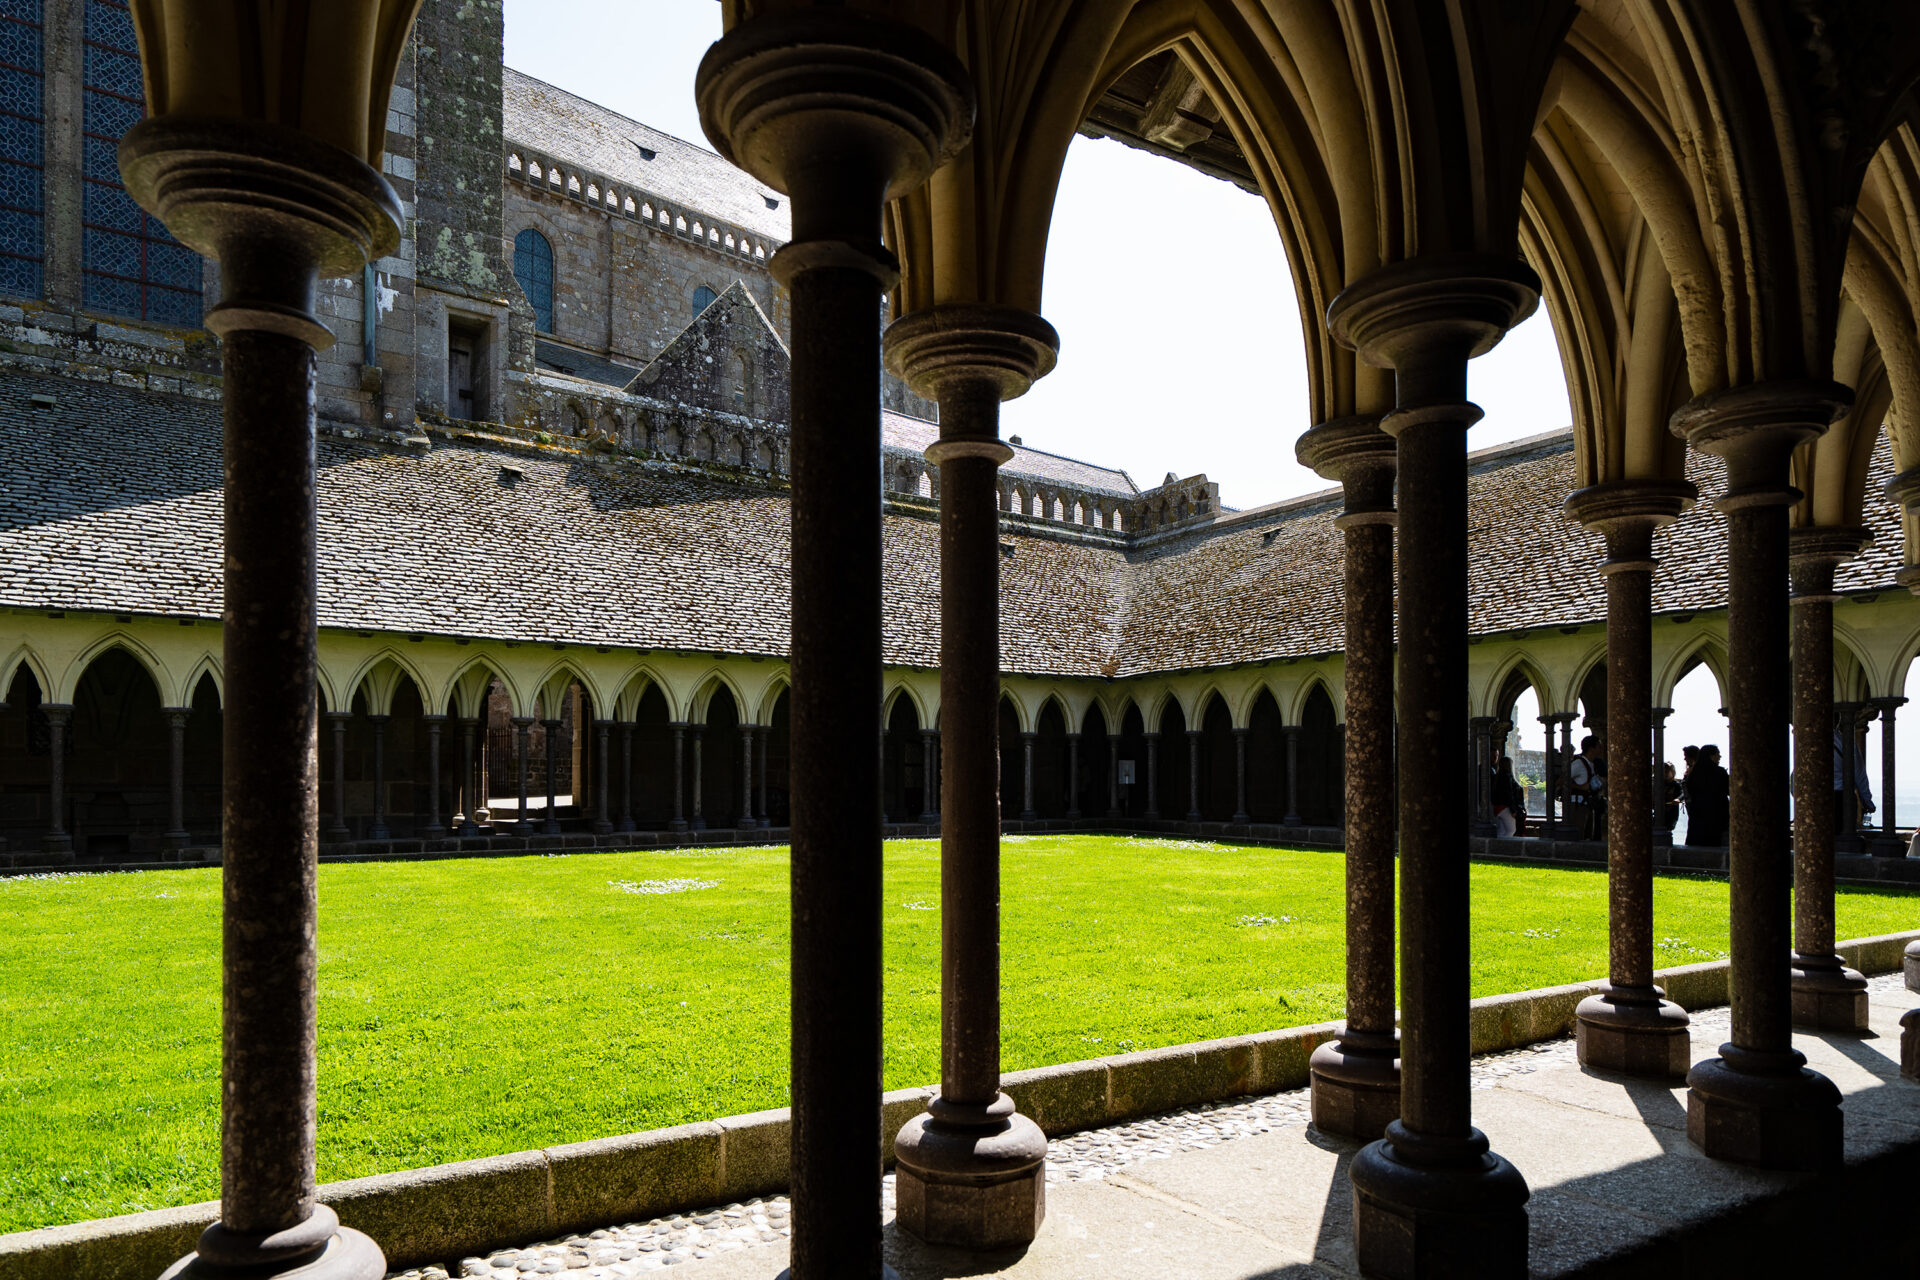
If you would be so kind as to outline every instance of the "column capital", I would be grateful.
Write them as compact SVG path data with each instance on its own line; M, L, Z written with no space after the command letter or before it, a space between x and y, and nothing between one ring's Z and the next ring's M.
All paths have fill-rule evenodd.
M192 712L192 707L163 707L162 712L170 727L183 727L188 721Z
M1204 735L1204 727L1198 728L1189 728L1185 731L1187 736L1191 739L1197 739Z
M564 726L564 721L559 718L543 718L538 722L544 727L550 729L556 729Z
M1375 524L1395 524L1394 495L1397 449L1394 439L1381 428L1382 414L1365 414L1335 419L1313 426L1296 441L1296 459L1323 477L1343 484L1344 511L1335 521L1340 529Z
M1908 700L1905 696L1882 696L1868 699L1869 703L1882 713L1884 717L1890 718L1897 708L1906 704Z
M1399 369L1417 361L1426 351L1441 347L1454 349L1461 360L1486 353L1514 325L1531 314L1537 305L1542 285L1536 273L1518 258L1476 253L1422 255L1379 268L1341 291L1328 307L1327 323L1332 336L1373 366ZM1385 417L1383 428L1393 434L1397 412Z
M510 718L510 723L517 728L526 729L536 722L534 717L526 716L515 716Z
M389 721L391 717L387 714L375 714L369 713L364 718L377 725L382 725Z
M1794 604L1833 602L1838 598L1833 589L1834 574L1839 565L1852 558L1872 542L1872 532L1864 526L1806 526L1790 529L1789 534L1789 566L1792 589L1791 599Z
M1689 447L1720 456L1727 461L1728 493L1715 505L1724 512L1757 505L1788 505L1802 495L1788 481L1787 465L1796 446L1821 435L1853 405L1851 389L1834 382L1783 379L1738 386L1698 396L1673 413L1669 431L1687 441Z
M1059 344L1058 334L1046 320L1024 309L987 303L954 303L912 312L891 323L883 335L883 356L889 370L906 380L915 393L937 401L959 396L985 396L997 401L1016 398L1055 366ZM943 456L992 456L1003 463L1012 452L997 440L968 439L951 434L942 423L941 439L926 454L937 465Z
M352 717L353 713L349 711L328 711L323 713L324 718L332 722L339 727L343 727Z
M1657 719L1664 719L1672 714L1675 709L1670 706L1654 706L1650 708L1650 713Z
M1576 491L1562 505L1567 515L1588 530L1603 534L1608 555L1599 568L1602 574L1634 570L1650 572L1657 566L1651 551L1652 534L1677 518L1698 499L1698 487L1685 480L1637 479L1605 482Z
M433 714L423 713L420 718L425 723L432 727L438 727L444 724L450 717L444 714Z
M592 722L597 728L608 728L620 722L612 718L594 718Z
M69 722L74 708L72 704L41 702L38 709L47 717L51 724L64 725Z

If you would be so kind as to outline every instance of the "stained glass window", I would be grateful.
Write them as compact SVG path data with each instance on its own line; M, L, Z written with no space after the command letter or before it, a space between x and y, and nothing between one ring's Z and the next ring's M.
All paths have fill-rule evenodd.
M693 291L692 300L693 313L696 318L716 300L718 295L712 288L703 284L699 286Z
M42 0L0 0L0 294L38 298L43 292L43 204L44 144Z
M119 138L143 116L142 77L132 19L124 0L86 0L85 18L83 133L83 303L90 309L185 327L199 326L202 319L202 259L173 239L161 223L141 209L122 187L116 151Z
M514 247L514 274L535 313L537 327L541 332L554 333L553 280L554 259L551 245L544 235L537 230L528 227L517 234Z

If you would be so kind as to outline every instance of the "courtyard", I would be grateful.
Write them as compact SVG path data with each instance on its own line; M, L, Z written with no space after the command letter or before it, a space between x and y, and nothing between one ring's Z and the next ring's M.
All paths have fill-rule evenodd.
M784 847L753 847L321 866L318 1179L327 1182L788 1105L788 856ZM220 872L212 868L150 873L0 879L0 902L15 925L0 937L0 1082L0 1232L206 1200L218 1194ZM1344 861L1339 854L1114 836L1009 836L1004 849L1004 1066L1012 1070L1338 1019L1344 1006ZM1476 864L1472 869L1473 995L1478 996L1595 978L1606 970L1606 885L1601 871ZM885 852L886 1087L903 1089L939 1079L939 849L935 841L892 841ZM1729 944L1726 882L1674 876L1654 882L1658 965L1724 958ZM1920 925L1920 899L1841 888L1836 905L1839 937L1883 934Z

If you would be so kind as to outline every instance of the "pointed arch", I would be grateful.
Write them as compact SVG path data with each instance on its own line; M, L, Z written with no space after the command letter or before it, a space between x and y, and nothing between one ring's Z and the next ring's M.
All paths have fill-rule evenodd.
M123 649L148 674L163 705L180 705L167 700L175 695L172 678L165 665L147 646L122 631L114 631L98 639L73 658L62 675L58 687L58 696L43 695L46 701L56 703L72 703L80 680L89 666L102 655L115 649Z
M612 687L618 691L611 703L613 718L628 721L635 720L640 703L650 689L658 689L667 708L669 721L683 720L675 691L654 665L643 660L632 665Z
M179 706L191 706L200 681L203 677L211 679L217 697L224 707L224 681L219 654L209 650L202 653L189 669L178 692L181 701L168 705Z
M1655 706L1670 706L1677 686L1696 665L1706 665L1725 699L1728 686L1727 657L1724 642L1710 630L1701 627L1680 645L1660 668L1654 686Z
M611 703L597 684L581 667L578 663L567 657L561 657L552 662L532 686L536 697L545 702L547 694L563 694L567 684L578 683L586 692L597 716ZM551 710L543 707L548 713L548 718L552 718Z
M1496 667L1476 700L1473 715L1499 716L1509 685L1517 674L1534 692L1542 715L1554 714L1559 708L1554 687L1544 674L1544 667L1526 648L1516 646Z
M366 686L369 713L385 715L398 674L406 675L413 683L424 705L438 705L443 701L442 692L403 654L390 646L382 648L366 658L356 667L350 679L341 683L343 694L339 710L350 711L354 697ZM397 674L385 677L378 671L383 663L391 663Z
M22 667L31 674L40 691L43 700L52 700L49 693L54 687L44 659L28 645L22 644L14 649L0 665L0 699L4 699Z
M770 678L763 693L758 712L755 717L755 722L762 725L771 725L776 707L781 696L789 691L791 684L790 672L783 669Z
M1189 724L1198 724L1204 720L1210 701L1217 697L1227 709L1234 728L1245 727L1239 710L1220 686L1217 680L1209 678L1201 687L1191 702L1183 702L1182 708Z
M711 668L695 682L693 696L687 701L687 720L703 724L707 718L709 704L716 689L725 688L733 700L737 712L743 716L749 703L737 681L724 667L716 666Z
M924 728L931 728L933 719L919 693L909 681L895 680L883 695L882 714L882 724L890 723L894 708L903 697L913 709L918 724Z
M1578 711L1582 692L1588 680L1594 671L1605 664L1607 656L1606 642L1603 636L1598 638L1584 650L1574 664L1572 677L1561 692L1558 705L1567 710Z
M507 695L513 715L531 715L531 705L504 666L485 653L468 658L451 674L446 682L444 698L457 703L460 715L474 717L484 714L484 698L492 680L498 680ZM475 680L482 672L489 678L475 685ZM446 705L444 701L435 705Z
M1286 716L1286 722L1290 727L1303 725L1306 709L1316 689L1323 691L1339 717L1343 712L1343 690L1338 687L1339 682L1329 680L1324 672L1315 671L1296 687L1291 703L1276 700Z

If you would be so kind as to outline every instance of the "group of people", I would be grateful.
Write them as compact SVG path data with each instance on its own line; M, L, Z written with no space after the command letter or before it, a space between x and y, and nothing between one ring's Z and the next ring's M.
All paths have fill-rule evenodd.
M1658 811L1662 827L1669 832L1676 830L1683 805L1687 816L1686 845L1719 846L1726 844L1729 815L1729 775L1721 763L1721 749L1710 744L1703 747L1689 745L1683 748L1684 772L1677 773L1673 762L1663 762Z
M1729 777L1722 764L1719 746L1684 747L1684 775L1670 762L1663 765L1663 779L1656 799L1662 827L1671 832L1677 827L1683 805L1687 815L1686 843L1696 845L1722 845L1726 844L1729 806ZM1607 767L1604 746L1594 734L1582 738L1579 752L1566 763L1567 812L1579 840L1604 840L1606 831ZM1512 758L1502 753L1495 764L1492 791L1493 808L1500 837L1524 836L1528 819L1525 788L1515 775ZM1871 799L1864 800L1867 812L1871 810Z

